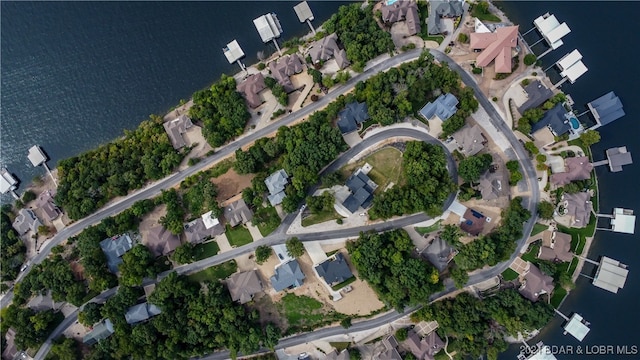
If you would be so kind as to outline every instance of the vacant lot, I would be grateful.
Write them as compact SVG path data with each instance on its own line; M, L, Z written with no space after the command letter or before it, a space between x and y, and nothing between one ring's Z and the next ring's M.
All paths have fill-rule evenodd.
M355 169L362 166L366 163L370 164L372 168L368 175L378 186L377 192L383 192L386 187L393 183L395 185L403 185L405 181L403 172L402 159L402 152L395 148L387 146L353 164L349 164L340 170L342 176L346 179L352 174Z
M281 220L278 214L276 209L272 206L266 206L268 207L258 209L252 223L257 226L260 232L263 237L267 236L277 229L281 222ZM260 218L266 220L263 222L257 222L256 218Z
M199 272L192 274L187 277L190 282L199 283L205 281L218 281L224 279L228 277L237 271L237 264L233 259L224 263L214 266L208 268Z
M333 208L328 211L322 211L316 214L312 214L302 219L301 223L303 227L322 223L330 220L334 220L343 218Z
M230 245L234 247L239 247L253 242L253 239L248 229L243 225L241 225L234 228L227 226L226 235Z
M217 201L222 202L242 192L243 189L251 186L251 181L255 175L251 174L240 175L232 168L225 173L211 180L216 186L218 190Z
M340 321L347 316L339 313L315 299L305 295L296 295L292 293L287 293L276 305L281 315L285 317L290 328L299 329L312 328L320 325L329 324L336 321Z

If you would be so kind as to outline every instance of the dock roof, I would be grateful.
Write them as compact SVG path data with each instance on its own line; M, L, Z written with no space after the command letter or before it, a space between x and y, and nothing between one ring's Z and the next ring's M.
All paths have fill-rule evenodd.
M588 103L588 106L598 123L602 125L606 125L624 116L625 114L620 98L612 91Z
M38 145L34 145L29 149L28 154L28 158L34 167L37 166L41 165L42 163L46 162L47 158L46 157L39 146Z
M314 20L314 17L312 12L306 0L302 2L297 4L293 8L300 22L305 22L306 20L310 20L310 21Z
M636 218L632 210L629 210L615 207L613 217L611 220L612 231L617 232L630 234L634 234L635 226L635 222Z
M540 16L534 20L534 24L551 47L555 49L562 44L561 38L571 32L570 29L564 21L561 25L555 16L556 15L550 14L552 15L546 14L547 15Z
M564 330L576 338L577 340L582 341L590 331L589 327L584 323L583 317L578 314L573 313L573 315L564 327Z
M279 21L276 15L272 13L270 13L261 16L253 20L255 26L263 42L267 42L280 36L282 31Z
M518 26L508 26L498 28L494 33L470 33L470 48L473 50L482 50L476 60L476 64L480 67L485 67L495 60L495 69L496 73L511 73L512 69L511 59L512 49L517 46L518 38Z
M17 181L15 177L10 173L8 171L6 168L4 168L0 170L0 193L4 194L12 190L14 190L16 185L17 185Z
M619 261L603 256L598 267L596 274L593 281L593 285L614 293L616 293L624 287L628 273L626 265L620 263Z
M588 69L581 60L582 56L577 49L563 57L556 63L560 70L561 70L560 75L568 79L572 84L582 75L588 71Z
M236 40L234 38L234 40L227 44L227 45L223 50L225 56L230 64L235 62L245 56L244 52L243 51Z

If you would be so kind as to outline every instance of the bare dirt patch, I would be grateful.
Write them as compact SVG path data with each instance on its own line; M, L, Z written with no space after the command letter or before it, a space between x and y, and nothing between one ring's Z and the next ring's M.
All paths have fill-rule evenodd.
M212 179L212 181L216 186L218 190L218 194L217 198L218 202L222 202L242 192L243 189L251 186L251 181L255 176L255 174L251 174L239 175L232 167L224 174L216 178Z
M139 232L142 238L142 243L145 244L145 241L148 237L149 230L159 224L159 219L166 214L166 204L162 204L157 206L149 213L143 216L140 223L139 228Z

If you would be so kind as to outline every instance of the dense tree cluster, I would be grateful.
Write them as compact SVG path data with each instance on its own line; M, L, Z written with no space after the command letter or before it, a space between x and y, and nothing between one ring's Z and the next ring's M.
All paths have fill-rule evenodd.
M537 211L538 215L543 219L547 219L548 220L552 219L554 214L555 208L553 204L548 201L542 201L538 204Z
M103 319L101 312L103 305L98 303L91 302L85 305L83 309L78 315L78 321L82 324L86 326L90 327Z
M290 256L294 258L297 258L303 255L305 250L303 243L296 237L292 237L286 241L286 246L289 257Z
M138 244L122 256L123 263L119 266L120 272L120 284L127 286L138 286L142 284L143 278L148 277L154 277L163 270L167 270L167 268L162 265L162 258L157 262L150 250L145 246L141 244Z
M26 251L26 247L16 231L12 228L12 223L10 206L2 206L0 213L0 278L4 281L9 281L14 280L17 276L21 267L25 260Z
M2 314L2 330L3 338L8 328L12 328L16 331L15 344L18 349L37 348L44 342L50 333L63 319L64 315L60 312L56 313L51 310L39 312L26 308L22 308L14 304L10 304Z
M334 195L328 191L324 191L321 195L317 196L308 196L306 199L307 208L308 207L312 214L317 214L323 211L332 211L335 199Z
M213 211L213 215L216 217L222 214L222 210L220 208L217 201L217 188L210 180L206 173L202 172L198 174L197 173L198 179L192 186L184 186L181 183L182 201L183 205L190 218L195 218L209 211Z
M55 202L64 208L65 212L71 219L76 220L90 214L115 197L126 195L128 191L142 187L147 181L159 179L171 173L184 157L174 149L162 125L162 118L153 115L151 120L143 121L138 128L132 131L125 131L124 137L75 157L60 161L58 166L59 184Z
M402 186L395 186L385 192L374 197L373 206L368 213L375 218L388 218L398 215L417 213L423 211L430 215L436 215L441 213L443 204L451 192L455 190L455 186L450 177L447 167L447 160L443 149L439 146L417 141L406 142L406 149L403 155L403 170L407 183Z
M520 165L518 161L516 160L511 160L506 163L506 166L509 171L510 175L509 179L509 183L511 186L515 186L519 181L523 179L523 175L520 170Z
M159 223L163 225L169 231L176 235L182 233L185 214L184 208L180 197L178 193L175 189L172 188L162 192L161 199L166 206L166 214L160 218Z
M520 295L515 289L501 290L493 296L483 300L478 299L468 293L462 293L452 299L448 299L436 302L419 310L414 316L415 320L438 321L439 327L438 331L447 335L449 339L449 352L454 350L471 357L477 358L484 354L488 355L490 359L496 359L499 352L506 350L508 344L502 339L506 335L517 336L518 332L525 332L541 328L549 322L554 314L551 306L543 302L532 303Z
M362 234L357 241L347 243L347 249L351 255L351 259L361 277L367 281L375 290L383 302L399 311L408 306L428 303L430 295L443 288L439 278L438 271L426 262L413 255L414 246L405 230L395 230L389 232L377 234Z
M186 243L181 245L175 249L171 257L171 259L179 264L186 264L190 263L194 261L195 253L195 248L192 243Z
M487 171L491 164L493 160L492 156L489 154L480 154L476 155L470 156L460 161L458 169L458 174L466 181L473 182L477 182L482 174Z
M521 205L522 198L517 197L512 200L508 208L503 210L502 215L502 224L496 229L488 235L480 237L469 243L460 247L459 252L454 259L455 263L463 270L469 271L480 268L486 265L492 266L501 261L505 260L515 251L516 241L522 236L523 224L531 217L531 213Z
M526 110L522 115L522 117L518 120L516 128L520 131L525 134L529 134L532 129L532 125L534 124L543 118L546 111L551 109L558 103L560 103L566 100L566 96L562 93L558 93L539 107Z
M390 34L379 27L374 18L373 13L373 3L363 9L360 4L342 5L335 14L328 20L323 25L324 30L329 34L335 32L345 48L347 56L356 69L362 69L368 61L383 53L391 51L394 47Z
M272 248L268 246L264 245L261 245L256 248L255 252L256 262L260 265L267 261L271 256L273 252Z
M160 308L163 312L144 323L131 326L126 323L123 315L127 307L136 303L141 291L130 292L119 299L111 298L102 310L102 315L109 318L114 322L115 334L94 346L93 358L181 359L209 353L217 349L229 349L234 357L238 351L246 354L254 352L263 344L268 347L273 347L281 333L271 325L267 335L263 333L258 323L258 311L249 311L241 305L233 303L227 290L221 283L208 282L202 285L190 283L185 277L172 273L158 284L148 300Z
M70 338L62 337L63 338L56 339L53 344L49 353L46 358L48 360L78 360L82 359L82 355L80 349L79 343L75 340Z
M271 90L274 97L278 100L279 104L286 107L288 104L288 95L286 91L282 85L277 82L274 78L270 77L265 77L264 81L266 86Z
M193 105L189 111L190 116L196 120L202 122L202 134L210 145L214 148L222 145L226 142L234 137L242 134L247 121L250 117L243 98L236 90L236 82L234 78L226 75L222 75L221 79L215 83L208 89L198 91L193 94Z
M594 144L599 142L601 138L599 132L594 130L587 130L580 135L580 140L584 146L588 147Z

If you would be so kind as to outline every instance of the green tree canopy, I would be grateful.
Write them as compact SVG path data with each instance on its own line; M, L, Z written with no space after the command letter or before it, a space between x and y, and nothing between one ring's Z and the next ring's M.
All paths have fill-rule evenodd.
M480 154L471 156L464 159L460 162L458 170L459 175L466 181L477 182L482 174L487 171L493 160L491 154Z
M256 258L256 262L260 265L267 261L271 256L273 252L272 248L268 246L265 245L261 245L256 248L255 253Z
M587 130L580 135L580 139L584 146L588 147L594 144L599 142L601 137L600 136L599 132L594 130Z
M305 250L304 247L303 243L296 237L292 237L286 241L286 246L289 256L296 258L299 257L303 255Z
M555 208L552 203L551 203L547 201L541 201L538 205L537 211L539 216L544 219L552 219L554 214Z

